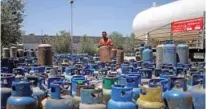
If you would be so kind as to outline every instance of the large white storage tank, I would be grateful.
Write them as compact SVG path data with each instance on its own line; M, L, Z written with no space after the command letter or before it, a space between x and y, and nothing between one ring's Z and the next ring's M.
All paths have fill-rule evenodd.
M157 29L174 21L189 19L193 18L202 17L205 10L205 4L206 0L178 0L161 6L154 6L137 14L133 22L133 32L138 39L144 39L146 36L147 35L143 36L142 35L150 31ZM165 30L160 30L163 31ZM150 36L153 37L155 36ZM140 36L142 37L139 37Z

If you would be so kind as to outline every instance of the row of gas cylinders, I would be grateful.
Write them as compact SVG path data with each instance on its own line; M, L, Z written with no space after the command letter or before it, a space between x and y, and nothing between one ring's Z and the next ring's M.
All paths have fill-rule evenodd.
M24 49L26 50L20 48L19 50L17 47L13 46L11 47L9 48L11 49L7 48L3 48L2 52L3 50L2 57L3 59L10 58L25 57L35 57L36 55L36 51L32 50L34 49L28 50Z
M40 75L39 76L29 75L25 76L23 80L15 79L16 77L10 74L1 74L2 78L1 79L1 100L2 108L13 109L35 109L39 108L48 109L78 109L76 108L85 109L106 109L116 109L114 108L123 109L163 109L167 107L169 109L194 109L202 109L205 107L205 103L204 99L205 95L205 76L201 74L192 74L191 86L189 88L186 83L186 79L182 77L172 76L167 75L159 78L151 79L146 83L142 78L142 74L136 73L131 73L126 75L124 79L121 75L108 75L105 77L103 77L102 83L103 89L99 88L94 84L81 75L77 75L72 77L70 82L66 81L60 77L51 77L44 80L45 77Z
M184 64L188 64L189 54L189 49L188 45L184 44L175 45L173 40L166 40L164 44L160 45L159 44L156 48L156 64L157 68L160 68L160 65L165 64L172 64L174 66L178 65L177 64L177 62ZM144 44L141 44L139 49L141 61L142 60L146 62L152 62L153 60L153 51L151 47L152 46L144 46Z

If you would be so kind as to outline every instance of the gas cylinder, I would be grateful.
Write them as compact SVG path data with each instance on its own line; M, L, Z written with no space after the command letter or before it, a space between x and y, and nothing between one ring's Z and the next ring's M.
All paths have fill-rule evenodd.
M77 76L73 76L71 80L71 94L72 96L76 96L76 86L79 85L84 85L86 82L87 84L87 82L84 76L80 75L75 75Z
M1 93L1 109L6 109L7 100L11 95L12 89L11 88L12 80L13 82L15 77L11 74L5 74L1 73L1 89L0 87Z
M143 61L143 56L144 44L140 44L139 51L141 61L142 59Z
M153 54L151 53L153 53L151 49L149 48L152 46L145 46L145 47L142 53L143 55L143 61L148 62L152 62L153 56Z
M119 67L124 61L124 51L119 49L117 50L116 63Z
M181 77L170 77L169 80L169 90L165 92L163 96L165 100L164 100L167 107L167 108L172 109L193 109L192 97L191 93L187 91L186 83L186 79L185 79Z
M118 84L122 85L126 85L126 74L119 74L118 77Z
M24 44L17 44L17 49L24 49Z
M51 82L51 92L50 96L46 101L45 105L45 109L79 109L79 105L78 102L75 101L72 97L67 95L61 96L61 90L60 85L55 83L54 81L52 84Z
M2 53L3 58L9 58L10 57L10 53L9 48L3 48L3 55Z
M139 97L139 89L140 91L139 86L141 83L141 74L130 74L126 76L126 87L128 87L132 88L133 94L133 100L136 101Z
M102 62L110 62L111 61L110 56L110 48L107 46L101 46L99 49L99 54L101 63Z
M176 46L177 53L179 58L179 62L183 64L188 64L189 54L189 49L188 45L184 44L180 44Z
M107 103L111 96L111 89L113 84L117 84L118 78L114 76L109 75L109 76L103 78L103 96L105 104L107 104Z
M29 82L21 81L19 82L13 82L12 85L12 95L8 98L7 103L7 109L37 109L37 99L32 96L32 89L30 88L30 84Z
M118 50L113 48L111 51L111 58L112 58L116 57L117 51Z
M129 72L129 65L127 64L121 64L121 73L124 74L128 74Z
M153 79L150 79L148 83L148 86L151 87L159 85L161 85L162 89L163 92L167 91L169 88L169 86L168 79L162 78L157 78Z
M20 68L14 68L12 72L14 75L15 73L15 81L19 81L24 80L24 71L22 67L18 67Z
M18 49L17 51L18 57L24 57L24 50L22 49Z
M192 98L194 106L195 109L204 109L205 107L205 90L206 92L205 87L205 76L203 75L198 74L194 74L193 76L192 74L192 85L193 85L191 89L189 91L191 92L192 96Z
M10 57L15 57L13 58L17 57L17 47L14 47L14 46L10 48Z
M151 80L152 76L152 70L150 69L140 69L139 72L140 72L142 81L140 81L144 84L147 84L150 78Z
M173 41L174 40L167 40L166 39L165 44L163 47L163 63L166 64L173 64L171 65L176 66L176 47Z
M162 64L163 64L163 46L165 45L158 45L156 48L156 68L160 69Z
M140 95L136 103L137 103L138 107L138 109L164 109L165 107L162 97L162 87L159 85L153 85L151 86L145 85L141 86L140 87Z
M47 44L40 44L38 47L38 65L52 65L52 57L53 53L52 55L52 49L51 45Z
M81 99L80 108L78 109L106 109L106 105L104 104L103 103L103 93L102 89L95 89L94 87L88 86L81 89Z
M132 88L128 87L124 87L123 85L113 85L112 87L112 91L111 98L108 102L107 109L136 109L136 105L137 104L133 103L132 98Z
M42 88L41 83L42 85L43 78L35 76L26 76L26 79L33 84L30 86L32 86L33 94L32 95L37 97L38 101L38 108L41 108L41 102L46 96L46 92L43 90L39 88Z

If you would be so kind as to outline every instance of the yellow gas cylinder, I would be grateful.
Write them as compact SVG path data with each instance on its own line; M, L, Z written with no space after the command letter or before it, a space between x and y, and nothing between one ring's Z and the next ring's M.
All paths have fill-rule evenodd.
M155 86L149 87L148 85L144 85L140 87L140 95L136 103L138 105L138 109L164 109L165 107L162 97L162 90L161 86Z

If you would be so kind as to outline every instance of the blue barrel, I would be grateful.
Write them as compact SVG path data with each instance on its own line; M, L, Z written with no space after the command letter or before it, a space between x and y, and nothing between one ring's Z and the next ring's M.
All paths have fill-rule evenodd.
M152 62L153 58L153 53L152 55L153 52L151 48L151 46L145 46L145 47L142 54L143 54L143 61L148 62Z
M132 88L127 87L127 88L121 85L113 85L112 87L112 91L111 98L108 103L107 108L108 109L136 109L136 104L132 102Z
M144 44L140 44L139 51L141 61L142 59L143 61L143 56Z
M57 84L54 82L55 83L51 83L51 92L50 96L51 95L47 100L45 105L45 109L79 109L79 103L74 100L71 96L61 96L61 89L59 84Z
M7 109L37 109L37 99L33 97L32 96L32 89L30 87L30 83L28 82L22 81L20 82L13 82L12 85L12 95L8 98L7 103Z
M191 93L187 91L186 84L186 80L184 78L178 77L170 77L169 80L169 90L165 92L163 96L165 100L165 104L167 105L167 108L172 109L193 109L193 106L192 97Z
M6 74L8 73L5 74L1 73L1 89L0 87L1 95L1 109L6 109L7 100L11 95L12 89L11 88L12 82L12 80L13 82L15 77L11 74Z
M183 64L188 64L189 54L189 49L188 45L184 44L180 44L176 46L176 48L178 56L179 62Z
M126 81L126 86L129 87L133 88L133 100L136 101L139 97L139 93L140 89L139 86L141 83L141 75L139 74L129 74L128 76L127 74Z
M105 109L106 107L105 103L104 105L103 102L103 93L102 89L94 89L94 87L87 87L89 86L82 88L80 94L81 92L81 99L80 108L78 109Z
M206 92L205 87L205 76L203 75L198 74L194 74L193 76L192 74L192 85L193 85L191 89L190 88L191 95L192 93L192 98L194 106L195 109L204 109L205 107L205 90Z
M163 47L163 64L173 64L171 65L176 66L176 47L173 41L174 40L167 40L166 39L165 44Z

